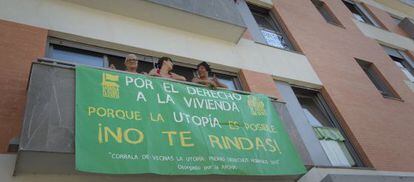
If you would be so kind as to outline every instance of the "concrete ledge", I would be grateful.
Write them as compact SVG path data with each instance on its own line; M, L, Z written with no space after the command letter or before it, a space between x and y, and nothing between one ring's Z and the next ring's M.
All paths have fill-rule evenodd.
M312 168L311 170L298 180L298 182L317 182L321 181L326 182L384 182L388 181L397 182L403 182L414 181L414 173L402 172L378 171L374 170L360 169L352 169L330 168Z
M273 8L273 1L271 0L247 0L247 2L248 2L255 5L262 7L269 8L269 9Z
M237 43L242 36L246 28L239 14L233 1L209 0L211 1L197 0L188 0L184 3L176 2L172 0L164 1L166 0L129 0L117 1L115 2L111 0L66 0L80 5L109 12L158 24L183 30L208 36L232 42Z
M397 47L405 50L409 50L413 51L414 49L414 40L407 37L402 36L395 33L384 30L365 23L360 22L356 20L353 20L361 31L362 31L364 35L371 38L379 41L392 46L393 47Z

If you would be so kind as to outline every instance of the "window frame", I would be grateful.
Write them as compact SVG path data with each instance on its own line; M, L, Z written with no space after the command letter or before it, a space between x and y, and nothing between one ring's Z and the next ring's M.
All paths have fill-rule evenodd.
M311 2L318 11L320 14L324 19L327 23L337 26L344 27L337 17L335 15L328 5L323 1L321 0L310 0ZM323 13L322 11L326 12L328 14ZM326 15L330 16L328 17L324 16Z
M123 57L124 59L128 54L132 54L124 51L106 48L96 46L62 39L54 37L48 37L47 44L46 53L46 57L51 58L53 51L53 45L57 45L66 47L71 48L98 53L103 55L104 64L103 68L109 68L109 56ZM243 91L243 88L241 84L239 75L236 73L224 70L216 69L212 69L212 72L220 75L224 75L234 77L232 81L233 81L236 91ZM137 55L139 61L153 64L154 66L158 59L158 57L144 55L137 53L132 53L136 55ZM197 66L192 64L184 63L178 61L174 61L174 65L175 65L191 69L193 69L193 75L194 77L194 72ZM61 60L56 61L62 62L69 65L76 65L76 63L69 62ZM188 81L191 82L191 80Z
M404 50L397 49L395 48L380 44L384 49L384 51L390 58L394 62L399 62L402 66L406 68L409 73L410 73L413 78L414 76L414 61L410 56L406 54ZM398 55L399 53L400 57L397 57L392 55L387 52L387 49L391 50L389 51L395 51ZM410 80L410 81L414 83L414 80ZM399 69L403 72L400 67ZM396 66L398 67L397 64ZM409 79L411 78L406 78Z
M350 142L349 138L346 134L339 121L337 120L335 115L333 111L329 105L327 101L323 96L320 90L308 88L302 87L304 86L295 85L291 85L296 97L300 105L300 107L302 107L301 102L300 104L298 95L304 97L311 97L315 102L317 106L321 111L324 115L328 121L330 125L329 127L337 128L345 139L344 143L349 153L353 159L355 163L355 166L352 166L348 168L359 167L366 167L366 166L362 161L360 157L352 143ZM301 93L297 93L299 90Z
M106 55L98 52L82 49L74 47L65 46L56 44L49 44L48 52L47 57L49 58L56 59L54 55L55 51L55 49L61 51L73 53L81 55L88 55L96 57L99 57L102 59L102 66L91 65L87 64L85 65L96 67L107 67L108 64ZM74 60L73 62L71 61L58 59L56 60L60 60L66 63L75 64L73 65L81 64L83 63L76 63ZM55 48L57 47L62 47L60 48Z
M234 84L235 90L236 91L238 90L243 91L243 88L239 80L239 76L234 74L230 75L231 74L225 74L221 72L215 71L213 71L213 74L217 74L216 75L218 79L223 79L223 75L228 77L232 77L232 79L231 79Z
M119 50L118 50L106 48L96 46L78 42L71 41L53 37L48 37L47 44L48 48L46 50L46 55L47 57L51 57L53 50L53 44L78 49L104 54L104 67L109 67L107 55L111 55L121 57L127 57L125 56L131 53ZM152 62L155 57L143 55L141 54L136 54L139 60L142 61L153 63L154 62Z
M353 1L354 0L342 0L342 1L347 8L353 15L354 19L355 19L360 22L375 26L375 27L379 28L384 29L384 25L380 24L379 20L375 18L375 17L362 3ZM347 3L351 5L352 5L359 14L358 15L365 21L361 21L356 18L355 18L354 14L349 8L346 4Z
M394 99L402 101L401 97L398 94L393 88L389 82L388 82L384 76L375 65L374 63L366 61L361 59L355 58L356 62L361 69L371 82L384 98L387 98Z
M265 8L251 3L246 3L255 23L259 29L260 35L268 46L274 47L280 49L295 52L299 50L295 47L293 42L291 38L288 34L288 31L276 17L273 12L272 9ZM267 40L263 34L262 30L265 30L273 33L277 35L282 37L286 45L286 47L280 47L272 45L267 42ZM257 14L264 17L270 24L274 30L270 30L261 26L257 21L254 14Z

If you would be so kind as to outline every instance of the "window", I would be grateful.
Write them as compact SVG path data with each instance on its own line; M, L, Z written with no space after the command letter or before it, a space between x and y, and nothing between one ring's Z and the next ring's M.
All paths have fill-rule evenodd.
M366 61L360 60L357 59L356 61L363 70L368 77L374 85L380 92L384 97L389 98L399 98L389 85L385 80L384 78L375 66L374 64Z
M362 5L351 0L342 0L343 2L346 6L351 12L356 20L379 27L381 26L370 16L368 12Z
M81 64L100 67L104 66L104 61L103 54L101 54L89 51L63 46L52 44L51 46L51 50L49 54L49 57L55 59L73 63L77 64Z
M107 55L108 65L114 65L117 70L126 70L126 68L124 64L125 57L109 55ZM147 73L154 67L152 62L147 61L143 61L141 56L140 58L139 56L139 65L137 71L139 73L145 72Z
M341 166L346 167L359 166L363 166L352 146L346 138L342 131L340 126L330 109L318 91L316 91L293 87L293 90L299 102L308 121L313 128L317 137L329 160L333 166Z
M119 51L106 49L74 42L68 41L59 40L52 38L48 41L50 42L49 46L48 57L52 58L57 60L75 64L80 64L99 67L107 67L112 64L119 70L125 70L124 62L125 58L124 56L129 53ZM229 73L225 71L213 70L215 71L211 74L215 74L217 78L231 90L242 90L241 86L236 75ZM195 65L189 65L178 62L174 62L174 72L183 76L189 81L195 76ZM158 61L158 58L150 56L138 55L137 56L139 60L138 73L144 72L148 73L152 69L154 68L154 64Z
M211 78L215 75L219 81L225 85L226 85L229 90L242 90L242 87L239 81L237 76L231 73L230 73L223 71L213 70L211 71L213 72L209 73L209 77ZM189 76L190 80L195 77L199 77L198 76L196 69L190 69L192 70L192 74L193 75Z
M332 12L326 4L326 3L320 0L311 0L311 1L322 16L328 23L336 25L341 25L341 23L339 21Z
M273 15L272 15L270 10L262 8L252 5L248 4L249 8L251 11L255 20L259 27L261 33L268 45L284 49L293 50L293 46L292 45L288 39L281 26L276 20Z
M414 83L414 61L407 55L402 51L385 46L382 45L385 51L394 62L397 66L406 76L408 80Z
M227 86L229 90L242 90L241 87L240 83L238 81L237 77L232 75L228 75L219 73L212 73L215 74L219 81Z

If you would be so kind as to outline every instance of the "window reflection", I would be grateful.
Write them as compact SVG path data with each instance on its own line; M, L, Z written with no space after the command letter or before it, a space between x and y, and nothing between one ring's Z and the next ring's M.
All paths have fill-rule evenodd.
M236 86L232 78L230 81L230 79L220 78L218 78L219 81L227 86L229 90L237 90Z
M262 33L267 43L272 46L285 49L286 48L288 48L288 46L285 42L282 35L279 35L272 31L271 31L264 29L263 28Z
M51 54L51 58L64 61L71 62L77 64L81 64L100 67L104 66L104 62L103 55L101 54L89 51L73 48L62 46L57 45L53 45Z

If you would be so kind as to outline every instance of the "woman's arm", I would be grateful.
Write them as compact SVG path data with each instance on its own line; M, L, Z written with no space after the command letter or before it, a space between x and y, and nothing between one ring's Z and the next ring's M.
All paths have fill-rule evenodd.
M201 84L206 85L211 83L211 81L209 80L203 80L195 77L195 78L192 79L192 82Z
M213 81L209 79L208 80L204 80L197 78L193 78L192 82L201 84L207 86L213 86L211 87L216 88L217 86L217 84Z
M148 74L148 75L152 76L156 76L160 77L161 75L157 73L157 68L156 70L155 68L151 70Z
M171 73L171 78L177 80L183 81L187 81L185 77L174 73Z
M217 79L216 75L213 75L213 81L217 86L218 87L224 88L228 89L228 86L224 84Z

